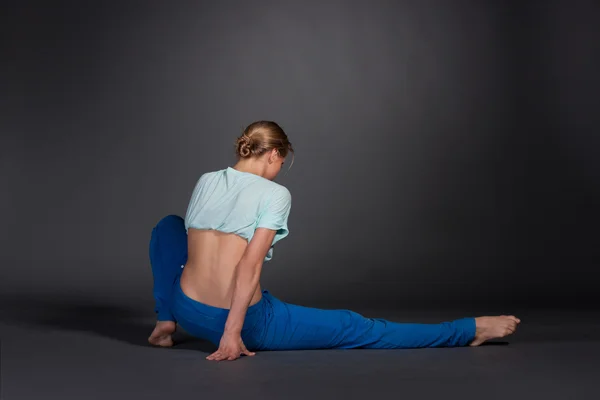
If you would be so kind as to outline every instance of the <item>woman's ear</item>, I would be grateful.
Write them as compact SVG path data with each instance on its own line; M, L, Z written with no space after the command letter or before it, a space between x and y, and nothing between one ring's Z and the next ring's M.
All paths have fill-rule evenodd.
M275 162L279 154L277 149L272 149L270 154L268 162L271 163Z

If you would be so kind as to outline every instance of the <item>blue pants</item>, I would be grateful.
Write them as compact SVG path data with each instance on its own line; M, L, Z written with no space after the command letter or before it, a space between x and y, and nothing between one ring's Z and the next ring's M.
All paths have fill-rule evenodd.
M433 324L392 322L381 318L367 318L353 311L344 309L332 310L312 308L286 303L271 295L268 290L263 290L261 300L248 308L242 331L242 339L249 350L279 350L345 348L406 348L466 346L475 337L475 319L471 317ZM181 290L180 281L181 271L187 260L187 238L183 218L170 214L161 220L153 230L150 243L150 257L154 279L155 310L159 320L175 321L190 334L218 345L222 335L229 310L204 304L189 297Z

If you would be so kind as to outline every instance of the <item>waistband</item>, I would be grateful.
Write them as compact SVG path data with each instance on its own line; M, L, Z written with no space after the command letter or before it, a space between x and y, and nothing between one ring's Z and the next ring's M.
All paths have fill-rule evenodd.
M181 288L180 277L177 278L174 284L174 290L178 296L183 297L189 305L193 306L196 311L212 317L226 317L229 313L229 309L208 305L191 298L185 294ZM270 295L268 290L263 290L261 298L258 302L248 307L246 315L247 316L253 315L260 311L268 300L267 299Z

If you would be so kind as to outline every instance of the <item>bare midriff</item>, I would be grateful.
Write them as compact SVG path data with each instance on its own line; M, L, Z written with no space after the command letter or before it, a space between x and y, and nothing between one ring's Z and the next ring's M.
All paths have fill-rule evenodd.
M247 240L235 234L222 232L214 230L201 230L188 228L188 259L181 276L181 289L189 297L204 304L216 307L230 309L234 285L234 272L237 265L245 251L248 244ZM249 305L256 304L262 298L262 291L259 283Z

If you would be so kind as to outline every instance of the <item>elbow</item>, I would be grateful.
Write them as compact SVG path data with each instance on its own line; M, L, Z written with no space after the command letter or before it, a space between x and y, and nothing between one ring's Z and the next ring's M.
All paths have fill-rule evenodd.
M248 285L252 287L256 286L260 280L260 276L262 265L262 260L259 262L249 259L242 259L238 265L237 271L237 275L236 284L239 286L244 286Z

